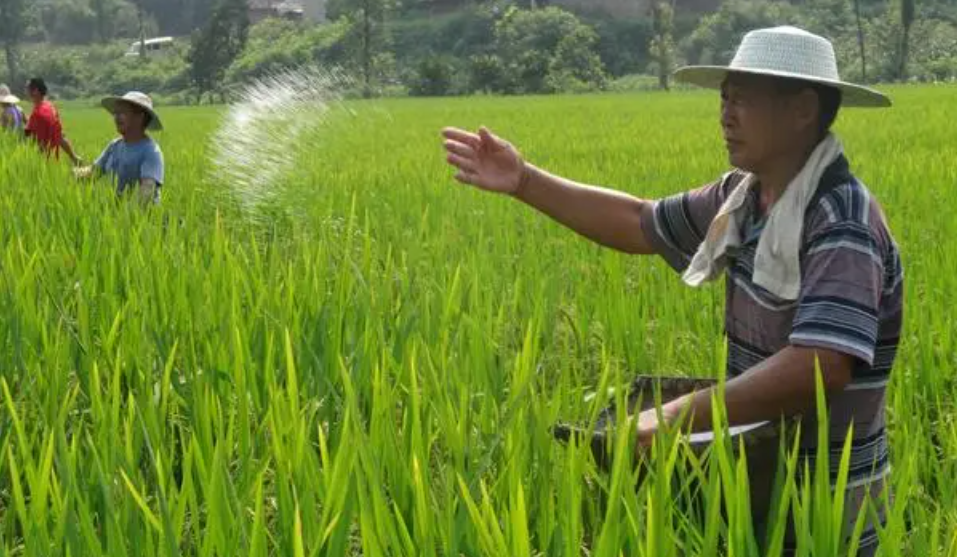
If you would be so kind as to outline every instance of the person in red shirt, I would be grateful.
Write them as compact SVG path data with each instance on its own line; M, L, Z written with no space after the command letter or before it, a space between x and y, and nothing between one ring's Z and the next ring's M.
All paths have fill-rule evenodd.
M36 141L43 153L58 157L61 147L75 165L79 165L82 161L76 154L71 144L63 134L62 125L58 112L54 105L46 99L48 92L48 87L42 78L33 78L27 84L27 92L34 105L33 110L27 124L25 134Z

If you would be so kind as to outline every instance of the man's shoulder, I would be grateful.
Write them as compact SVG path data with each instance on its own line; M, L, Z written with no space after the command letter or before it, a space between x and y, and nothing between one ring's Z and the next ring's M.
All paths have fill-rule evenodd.
M52 102L45 100L36 106L36 112L43 116L52 118L56 118L58 116L58 112L55 106Z
M104 150L108 152L116 151L117 147L121 145L123 141L122 137L117 137L109 142Z
M162 153L158 143L151 137L147 136L142 140L130 146L130 148L138 154L145 156L150 156Z
M148 150L152 153L159 154L157 155L162 155L162 151L160 145L155 139L151 137L147 137L147 142Z
M808 220L813 224L821 226L828 226L846 223L855 223L868 226L879 223L872 217L881 215L879 204L867 186L853 175L849 175L837 184L832 185L813 197L808 208Z
M33 122L43 122L53 126L59 119L58 113L53 105L47 101L46 101L34 106L29 119Z
M897 248L882 208L879 202L866 185L854 176L828 189L813 200L806 213L805 222L805 234L806 238L829 236L851 238L870 246L878 253L888 253L895 252Z

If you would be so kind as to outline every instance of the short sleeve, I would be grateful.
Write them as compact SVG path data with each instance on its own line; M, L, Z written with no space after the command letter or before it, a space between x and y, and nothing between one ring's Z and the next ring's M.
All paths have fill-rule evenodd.
M842 220L828 225L808 236L805 253L802 259L802 287L789 341L795 346L829 349L855 357L869 366L873 365L879 330L879 314L884 272L880 244L868 224L851 220Z
M151 179L161 186L164 182L164 162L162 153L157 145L155 148L148 151L145 155L141 164L140 175L141 180Z
M643 233L654 249L676 271L683 272L690 263L693 256L704 239L709 227L725 200L730 189L742 178L736 172L725 175L722 179L699 188L659 200L644 207L641 220Z
M101 172L106 173L111 172L111 159L116 142L114 141L109 144L97 158L93 163Z

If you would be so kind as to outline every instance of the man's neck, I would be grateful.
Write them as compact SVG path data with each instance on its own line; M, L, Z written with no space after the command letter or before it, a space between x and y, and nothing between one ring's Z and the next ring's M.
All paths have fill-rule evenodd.
M785 155L769 163L766 168L755 172L758 179L760 207L762 214L767 213L782 196L793 179L803 168L817 144L812 144L804 149L789 155Z
M133 132L129 132L123 135L122 137L124 141L129 144L135 144L147 138L146 133L142 131L137 131Z

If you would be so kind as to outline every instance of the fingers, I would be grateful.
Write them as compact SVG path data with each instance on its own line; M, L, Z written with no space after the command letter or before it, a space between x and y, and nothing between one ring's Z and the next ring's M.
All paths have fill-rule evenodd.
M447 159L448 163L455 166L461 170L474 173L478 164L477 157L474 149L468 145L454 140L446 140L445 145L447 152Z
M458 168L459 170L471 173L475 173L477 165L474 159L455 154L450 152L447 156L448 163Z
M481 126L479 132L479 136L483 142L489 142L498 144L499 140L486 126Z
M479 131L479 136L484 147L491 150L508 149L511 145L509 142L492 133L487 127L482 126Z
M463 184L470 185L476 185L476 176L474 173L463 170L460 170L454 177L454 179Z
M473 133L453 127L448 127L443 130L442 134L446 139L470 146L474 149L478 149L481 145L481 140L479 136Z
M457 155L468 158L475 158L476 154L475 149L466 144L461 143L453 140L446 140L444 144L446 150Z
M477 151L484 149L493 151L505 147L508 143L495 135L486 127L482 126L477 134L466 131L458 128L448 127L443 130L443 136L448 140L454 141L468 146Z

